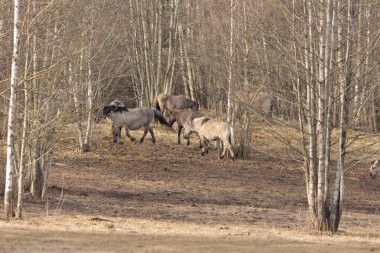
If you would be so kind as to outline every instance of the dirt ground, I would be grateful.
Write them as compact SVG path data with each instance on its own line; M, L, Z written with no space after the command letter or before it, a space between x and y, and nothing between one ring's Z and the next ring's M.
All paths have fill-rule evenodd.
M256 151L250 159L231 161L217 159L216 151L212 150L207 156L201 156L195 138L190 146L176 144L176 133L164 130L160 127L154 127L158 144L151 144L149 135L143 144L138 145L125 139L123 143L110 143L109 126L105 122L96 129L92 152L81 154L75 152L74 137L65 139L59 145L54 155L54 162L51 174L48 201L35 200L26 195L24 202L24 219L7 221L0 213L0 252L322 252L380 252L380 179L370 180L367 165L359 163L345 173L345 189L344 210L340 230L336 235L318 234L308 228L306 189L303 171L299 163L276 159ZM3 210L3 194L0 195L0 210ZM143 132L133 132L133 136L141 136ZM0 160L4 161L5 150Z

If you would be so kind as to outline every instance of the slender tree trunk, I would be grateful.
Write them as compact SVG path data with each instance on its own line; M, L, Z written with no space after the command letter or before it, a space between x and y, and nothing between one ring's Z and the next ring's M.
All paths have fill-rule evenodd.
M81 113L80 102L79 93L78 80L73 80L74 89L73 92L74 103L76 120L77 132L78 149L81 153L83 150L83 146L84 148L83 141L82 127L81 120L82 116ZM70 62L69 72L71 72L73 71ZM74 73L69 74L72 76L73 74Z
M90 35L89 37L90 41L88 47L86 56L87 58L87 111L88 109L87 115L87 119L86 130L84 138L84 142L83 151L86 152L90 151L91 147L91 140L92 132L94 128L93 112L94 90L93 77L91 61L92 55L91 53L92 47L93 32L94 26L94 14L95 10L92 10L91 17L91 22Z
M195 88L193 74L193 67L192 60L189 56L189 50L188 46L191 42L192 34L192 30L191 30L189 25L187 25L185 30L186 32L185 33L186 37L183 44L183 51L184 51L186 66L187 72L188 88L189 86L190 97L192 100L196 100L195 94L194 92ZM190 16L190 5L189 1L186 5L187 16L190 22L191 19Z
M362 58L360 57L355 57L357 58L355 66L356 69L355 74L354 90L354 92L353 96L354 96L353 102L354 122L355 127L358 127L360 123L361 119L365 118L360 116L361 99L362 85L363 85L362 81L361 72L362 67L361 66ZM361 34L362 24L362 4L359 4L358 9L357 35L356 54L360 56L362 49L362 38Z
M19 168L18 181L18 191L17 206L16 217L21 219L22 215L22 208L23 186L24 180L25 154L27 134L28 121L29 113L28 115L29 109L29 81L24 81L24 100L25 98L24 105L23 118L21 143L20 154ZM24 80L28 79L29 57L29 50L27 50L25 57L25 61ZM27 34L26 48L30 49L29 48L29 29L27 29ZM30 9L30 3L28 3L28 13Z
M240 142L239 153L243 158L247 158L249 154L249 146L251 142L251 137L250 133L251 129L251 116L245 104L242 105L243 115L243 122L241 126L240 135ZM248 91L248 66L247 66L249 50L249 44L247 38L247 21L246 4L246 0L243 0L243 4L244 26L244 52L243 65L244 81L244 85L243 89ZM242 103L241 100L240 103Z
M319 47L319 55L318 86L319 103L318 108L318 118L319 142L319 154L318 175L317 214L318 212L317 228L322 231L325 223L325 204L324 200L325 192L324 194L325 186L326 154L327 124L326 126L327 93L326 95L327 87L325 77L325 67L326 61L325 57L326 20L326 0L320 1L320 24Z
M178 31L177 27L178 21L177 23L178 11L178 0L170 0L170 4L172 11L170 17L170 24L169 37L168 41L169 45L168 52L168 56L165 75L165 85L164 92L167 93L171 94L172 93L174 89L173 84L174 73L176 61L175 52L176 54L176 47L177 43L176 42Z
M14 19L13 17L14 22L13 47L13 52L11 72L10 95L8 115L7 147L6 166L6 178L4 198L4 203L5 215L8 219L12 214L12 192L13 188L12 181L13 183L14 165L14 149L13 142L14 128L14 118L16 106L16 95L18 67L18 63L19 53L18 49L19 39L19 17L20 11L19 0L14 0Z
M155 91L151 81L151 70L149 62L150 62L150 57L151 53L149 47L149 36L147 20L147 4L145 0L141 2L142 6L140 8L141 17L141 21L143 34L143 53L145 69L145 80L147 87L147 96L148 101L147 101L149 108L150 106L151 108L154 97Z
M316 111L316 87L314 77L314 60L313 33L312 29L313 15L312 9L313 7L313 0L307 0L307 14L308 18L306 30L307 29L306 49L308 48L305 58L306 59L305 66L307 66L308 85L307 86L307 100L308 112L307 116L308 120L309 140L309 159L310 160L306 161L308 167L308 175L306 175L307 181L308 182L307 189L308 197L309 215L312 223L315 225L317 221L317 208L316 204L317 190L317 144Z
M342 212L344 181L344 167L346 148L347 132L349 124L349 111L353 72L352 65L352 61L354 25L354 20L356 8L356 0L348 0L348 19L347 40L345 61L346 69L346 76L345 81L342 86L341 102L340 123L339 148L336 177L333 194L333 199L330 216L330 230L334 232L338 230L341 218Z
M333 48L333 43L334 17L334 0L327 0L327 7L326 11L327 15L326 39L325 52L325 72L326 98L326 150L325 173L324 199L325 207L325 214L328 219L329 208L330 180L331 141L332 127L332 109L334 100L333 93L333 89L332 76L330 73L331 67L331 52Z
M182 24L178 24L179 36L180 62L180 66L182 75L182 79L184 88L185 95L186 97L190 97L189 89L188 85L188 81L186 77L185 65L185 61L184 58L186 57L184 53L184 43L183 35Z
M234 0L230 0L230 32L229 51L229 55L228 76L228 81L227 86L228 84L227 93L227 122L231 123L233 127L234 123L234 119L233 121L234 116L233 107L232 80L233 64L233 60L234 52L233 47L234 27L234 16L233 18Z
M157 17L158 21L157 28L157 54L156 81L156 97L163 89L163 85L161 82L161 73L162 65L161 61L162 55L162 2L160 1L157 2L158 6L158 12Z

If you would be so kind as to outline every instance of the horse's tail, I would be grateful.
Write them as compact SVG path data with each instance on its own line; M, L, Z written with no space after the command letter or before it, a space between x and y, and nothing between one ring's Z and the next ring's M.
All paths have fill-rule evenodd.
M234 134L234 130L232 126L230 126L230 133L229 140L233 148L235 145Z
M171 128L171 126L166 120L162 114L158 109L154 109L153 107L155 120L159 122L160 124L165 126L166 127Z
M161 110L157 97L156 99L156 103L155 108L161 112Z

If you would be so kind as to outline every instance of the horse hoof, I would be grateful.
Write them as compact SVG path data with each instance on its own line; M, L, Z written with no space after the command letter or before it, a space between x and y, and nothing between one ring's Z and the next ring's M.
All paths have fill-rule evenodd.
M136 139L134 138L130 138L131 141L136 141Z

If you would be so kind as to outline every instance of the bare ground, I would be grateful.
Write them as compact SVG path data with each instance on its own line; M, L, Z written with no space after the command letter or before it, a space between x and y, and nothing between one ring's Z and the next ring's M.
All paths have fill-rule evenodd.
M24 202L24 219L7 221L0 214L0 252L216 252L319 252L323 250L329 252L380 252L380 180L371 180L368 176L366 164L358 164L346 172L344 212L339 233L335 235L317 234L308 228L306 191L303 171L300 164L274 158L257 152L248 160L227 161L217 159L216 150L202 157L194 137L190 146L176 144L176 134L166 131L159 127L155 128L157 144L153 145L148 137L141 146L126 140L122 143L110 143L109 126L104 124L96 129L96 141L91 152L82 154L76 153L73 139L65 139L58 145L51 174L48 201L35 200L26 195ZM261 136L254 136L257 146L269 145L260 140ZM134 132L133 136L141 136L142 132ZM0 209L4 207L1 195Z

